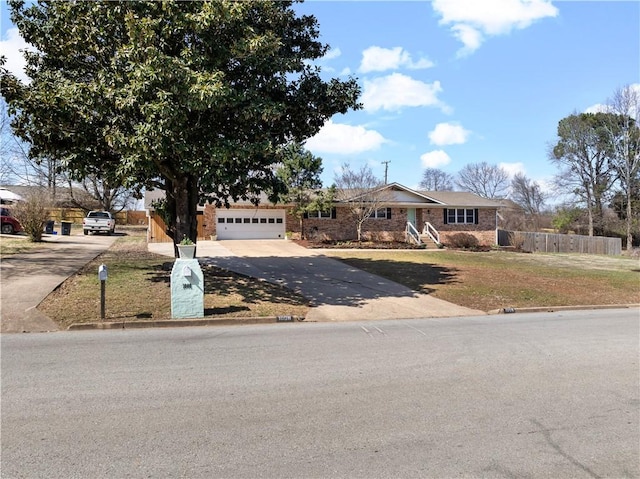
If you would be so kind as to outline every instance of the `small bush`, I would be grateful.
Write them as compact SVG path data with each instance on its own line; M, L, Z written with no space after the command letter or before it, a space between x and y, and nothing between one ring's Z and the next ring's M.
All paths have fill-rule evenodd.
M21 224L24 231L29 237L30 241L34 242L38 242L42 241L44 225L48 218L48 196L43 192L36 192L28 195L24 200L17 203L13 209L14 215Z
M478 239L474 235L467 233L456 233L447 237L447 246L454 248L471 249L478 248L479 244Z
M526 236L521 232L510 232L509 235L509 244L519 251L523 248L525 242Z

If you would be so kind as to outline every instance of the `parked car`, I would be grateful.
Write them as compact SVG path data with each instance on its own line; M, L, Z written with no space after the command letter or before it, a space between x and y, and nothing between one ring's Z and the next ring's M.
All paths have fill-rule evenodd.
M22 227L20 223L17 219L12 216L11 211L7 208L1 208L0 211L1 230L0 230L2 234L13 234L22 231Z
M104 232L110 235L114 233L116 220L108 211L90 211L83 220L83 229L84 235L88 235L90 231L95 233Z

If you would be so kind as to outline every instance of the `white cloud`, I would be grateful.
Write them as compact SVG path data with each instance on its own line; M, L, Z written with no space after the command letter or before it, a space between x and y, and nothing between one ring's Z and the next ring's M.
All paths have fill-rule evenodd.
M508 173L510 177L512 177L519 173L522 174L526 174L526 172L524 164L520 162L515 163L499 163L499 167L503 169Z
M23 82L29 82L30 80L24 72L24 68L26 64L23 54L20 50L28 50L35 51L35 48L24 40L20 34L18 28L11 28L6 31L4 39L0 41L0 51L6 58L5 68Z
M428 135L431 143L440 146L456 144L463 144L467 141L470 131L466 130L460 125L453 123L439 123Z
M451 28L453 34L459 41L463 43L464 47L459 50L457 54L458 57L462 57L470 54L479 48L483 41L483 36L479 31L469 25L457 24Z
M437 96L442 90L439 80L429 84L399 73L393 74L371 80L365 80L362 100L365 110L372 111L382 110L395 111L405 107L435 106L441 108L445 113L449 113L451 109L439 100Z
M322 60L331 60L337 58L342 55L341 54L341 50L338 48L334 48L336 49L330 49L322 58Z
M451 159L447 153L442 150L435 150L430 152L425 153L420 157L422 164L423 168L438 168L446 165L450 163Z
M606 113L609 111L609 107L607 105L603 104L595 104L585 109L584 113L594 113L592 114L599 113Z
M558 15L558 9L548 0L454 0L432 0L433 10L442 17L439 23L443 25L451 25L451 29L455 37L463 43L463 48L458 52L459 56L468 55L480 47L485 37L508 34L515 29L523 29L528 27L537 20Z
M369 130L362 126L353 126L345 124L334 123L330 119L316 135L308 139L305 144L306 148L315 153L355 154L378 149L383 144L387 141L380 133L374 130Z
M434 66L433 62L423 57L414 63L409 53L401 47L397 47L388 49L376 46L372 46L363 51L361 64L359 70L364 73L375 71L379 71L394 70L403 67L410 69L425 69Z
M584 110L584 113L607 113L611 111L611 108L605 104L599 103L592 105ZM640 83L635 83L629 85L632 91L634 91L636 95L640 98ZM629 111L629 115L632 117L635 117L635 111Z

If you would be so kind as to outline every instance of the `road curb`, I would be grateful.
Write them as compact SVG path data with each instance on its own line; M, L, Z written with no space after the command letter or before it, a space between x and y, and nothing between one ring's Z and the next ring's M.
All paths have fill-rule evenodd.
M292 323L304 321L305 317L291 316L271 316L267 317L251 317L229 318L198 318L178 319L139 321L123 321L78 323L72 324L66 329L71 331L90 330L134 329L155 328L185 327L202 326L220 326L243 325L268 324L281 323Z
M491 310L486 313L489 315L504 314L523 313L552 312L578 310L593 310L616 309L623 309L640 308L640 304L627 304L625 305L586 305L566 306L544 307L529 307L517 308L509 307Z

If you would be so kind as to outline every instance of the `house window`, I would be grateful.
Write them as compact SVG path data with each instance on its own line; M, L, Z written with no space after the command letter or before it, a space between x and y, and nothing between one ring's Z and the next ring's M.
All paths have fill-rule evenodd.
M370 218L375 219L390 219L391 217L391 209L389 208L383 208L375 210L371 215Z
M249 224L251 221L251 219L249 218L243 218L243 223L245 224Z
M331 212L330 210L324 211L317 210L315 211L310 211L308 214L308 218L331 218Z
M336 217L335 208L327 210L318 210L306 212L304 214L304 218L321 219L335 219Z
M477 210L475 209L455 208L457 209L447 209L445 217L446 217L446 223L453 224L477 224Z

